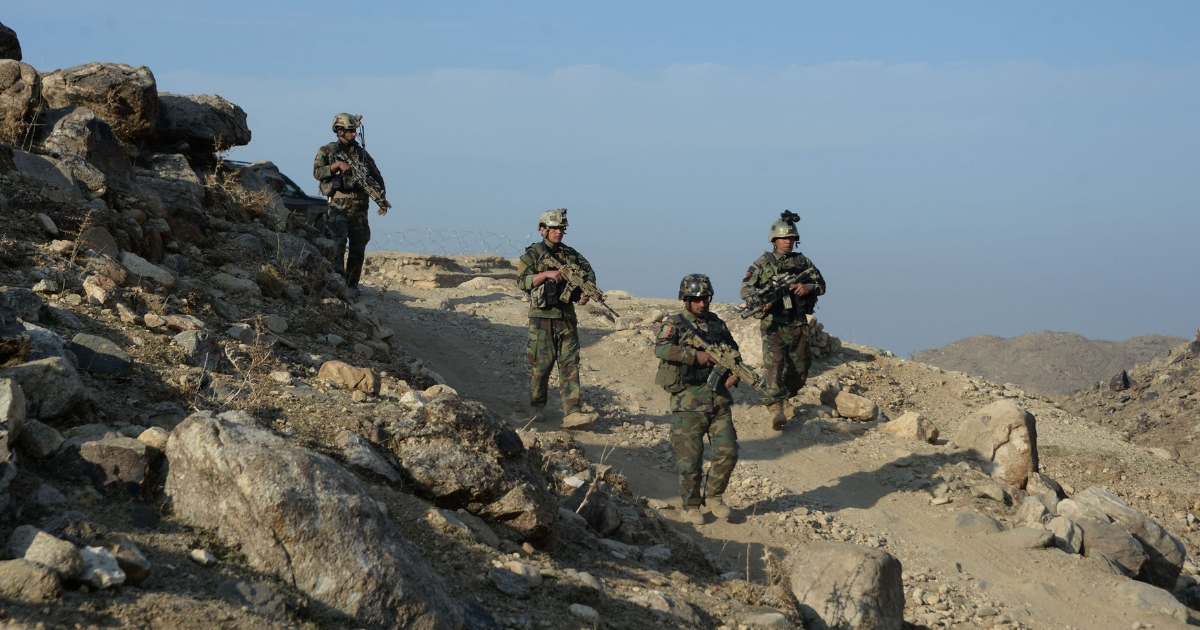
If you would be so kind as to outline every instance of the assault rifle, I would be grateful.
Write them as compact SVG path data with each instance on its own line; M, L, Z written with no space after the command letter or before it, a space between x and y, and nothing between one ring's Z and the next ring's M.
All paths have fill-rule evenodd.
M792 293L791 287L798 283L813 279L816 271L815 266L798 273L779 273L772 277L767 284L746 298L745 306L736 311L742 319L754 316L760 318L764 315L764 309L769 305L782 299L789 300L795 297Z
M562 272L566 278L568 289L580 289L582 293L603 306L614 317L621 317L616 311L606 304L604 293L592 282L588 280L585 271L577 265L559 259L552 254L547 253L543 260L550 266Z
M344 161L349 165L353 173L349 176L358 182L376 204L385 211L392 206L386 199L382 187L371 174L370 168L360 158L341 147L339 142L339 146L333 156L334 161Z
M771 396L765 390L760 376L753 370L741 362L739 352L726 343L711 343L704 339L689 326L680 326L680 341L694 348L708 353L718 364L713 367L705 386L711 391L716 391L732 371L739 379L757 389L765 395Z

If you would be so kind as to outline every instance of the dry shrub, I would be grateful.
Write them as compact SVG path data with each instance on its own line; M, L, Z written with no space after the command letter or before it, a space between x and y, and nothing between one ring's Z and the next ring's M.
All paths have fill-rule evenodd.
M337 309L333 306L317 301L313 301L300 312L296 326L299 331L311 334L320 335L328 334L337 317Z
M256 404L264 392L270 388L269 373L280 363L273 353L275 342L269 339L267 327L261 315L254 318L252 325L256 333L253 343L236 346L228 343L225 348L225 355L242 379L238 393L224 402L230 409L246 409Z
M229 150L218 141L216 148L216 164L213 171L205 177L205 186L217 206L223 208L232 220L244 222L250 221L266 216L274 201L274 193L268 189L253 191L246 189L242 182L240 169L232 169L225 166L224 156Z
M6 266L11 267L19 267L23 259L24 248L20 242L6 235L0 238L0 262Z
M259 286L264 296L274 298L279 298L284 295L288 280L279 269L274 265L269 263L263 263L257 270L255 274L254 280Z

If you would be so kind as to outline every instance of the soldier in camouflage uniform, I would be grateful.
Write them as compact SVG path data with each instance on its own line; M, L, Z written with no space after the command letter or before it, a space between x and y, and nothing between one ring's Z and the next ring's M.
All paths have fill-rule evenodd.
M595 421L595 415L581 411L579 365L579 343L574 302L585 305L590 299L578 290L566 291L566 278L562 272L547 265L546 258L550 256L577 265L585 271L590 281L595 283L595 275L588 261L574 249L561 243L568 225L566 208L544 212L539 219L539 230L544 240L528 247L518 262L518 287L530 296L528 359L532 367L530 398L535 420L544 421L549 379L553 367L557 362L564 418L563 429L586 429Z
M335 271L344 276L349 287L356 290L365 257L365 248L370 239L368 216L370 199L358 180L352 177L353 172L348 163L338 157L344 152L353 154L369 167L371 177L383 187L383 179L373 159L356 140L360 116L342 113L334 117L333 128L338 140L320 148L314 161L314 177L320 181L320 192L328 198L329 211L326 223L330 236L336 245L334 263ZM381 216L386 215L388 207L380 207L377 212ZM349 244L349 254L347 259L347 240Z
M811 261L801 253L791 251L800 240L795 225L800 216L785 211L779 220L772 224L768 240L773 243L773 251L765 253L750 266L743 279L741 293L743 299L764 286L778 274L801 273L811 269L806 282L799 282L790 286L791 294L764 307L760 327L760 334L763 340L763 359L767 370L765 385L773 400L769 407L772 417L772 428L781 431L787 419L784 407L786 400L797 394L806 382L811 362L806 343L807 315L812 313L818 296L825 294L826 282Z
M731 413L732 397L728 388L738 385L738 377L732 373L712 391L706 384L716 362L708 353L685 344L681 339L681 330L690 330L710 343L725 343L736 350L737 345L724 322L708 310L714 292L709 278L701 274L690 274L680 283L679 298L685 302L685 312L668 317L660 331L654 351L660 362L655 382L670 393L670 408L672 412L671 439L677 459L684 520L698 525L705 523L700 508L705 504L717 518L728 518L731 512L721 499L738 458L737 437ZM702 471L704 450L703 437L708 434L713 456L705 494L701 494Z

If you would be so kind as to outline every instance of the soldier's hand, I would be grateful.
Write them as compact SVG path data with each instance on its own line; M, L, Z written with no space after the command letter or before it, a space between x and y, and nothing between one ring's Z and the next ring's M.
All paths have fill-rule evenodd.
M807 284L802 283L798 283L791 286L790 288L793 294L797 296L803 296L809 293L809 288Z
M343 161L337 161L330 165L331 172L347 175L353 175L353 170L349 164Z
M735 374L731 374L725 381L726 387L731 388L736 387L740 381L739 377Z
M584 295L581 295L578 302L581 306L585 305L589 302L590 298L587 294L582 294Z
M696 350L695 357L696 363L703 366L709 366L714 365L717 363L710 354L703 350Z
M566 278L561 270L551 269L538 274L542 278L541 282L535 284L539 284L548 280L558 283L565 283Z
M392 204L384 202L385 204L380 205L377 212L378 216L385 216L390 208L392 207Z

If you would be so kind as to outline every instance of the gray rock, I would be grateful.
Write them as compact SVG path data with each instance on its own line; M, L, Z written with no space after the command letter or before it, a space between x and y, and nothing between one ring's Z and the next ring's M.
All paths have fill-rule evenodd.
M34 494L33 499L35 504L42 506L49 507L62 504L66 502L66 497L54 487L47 484L42 484Z
M115 257L119 255L120 251L116 241L106 228L97 226L89 228L81 233L77 236L78 241L84 248L92 250L97 254L104 256Z
M1068 518L1077 523L1081 521L1089 520L1099 522L1110 522L1109 517L1100 510L1094 506L1086 503L1076 501L1072 499L1064 499L1058 502L1058 514Z
M747 617L743 621L746 625L753 626L775 628L788 628L793 627L785 614L778 612L767 612Z
M97 589L105 589L124 584L127 577L112 552L103 547L93 547L89 546L80 550L84 565L79 579Z
M672 556L672 552L670 548L665 545L659 544L647 548L641 552L643 560L651 560L655 562L662 563L669 561Z
M264 252L261 240L256 236L252 234L241 234L231 240L232 243L260 256L264 255Z
M1184 544L1157 523L1112 493L1099 487L1093 487L1074 495L1074 501L1094 507L1125 528L1140 543L1147 555L1147 560L1138 574L1138 579L1163 588L1173 589L1186 555Z
M539 538L549 533L550 528L557 519L558 505L546 487L543 477L529 458L520 456L526 451L519 437L499 416L478 403L451 396L438 396L424 406L414 410L395 420L387 428L394 438L388 444L418 491L435 498L437 503L452 508L464 508L511 531L519 538ZM326 373L327 363L320 372Z
M678 618L693 627L698 627L701 619L687 603L679 601L660 591L653 590L630 598L631 602Z
M113 132L124 141L134 141L146 137L153 131L158 112L159 103L156 84L152 72L145 66L134 68L123 64L94 62L54 72L42 77L42 94L50 108L60 108L72 105L82 105L92 110L102 119L114 125Z
M120 569L124 572L126 577L124 583L130 585L140 584L150 577L152 569L151 564L132 540L123 534L113 534L105 539L100 546L108 550L115 559Z
M598 546L613 555L635 560L639 559L641 555L641 549L633 545L626 544L616 540L608 539L601 539Z
M277 245L275 252L275 261L286 269L290 268L305 271L317 270L327 265L326 259L322 256L319 250L307 241L299 237L284 232L276 233L275 241Z
M488 577L492 584L501 592L510 597L518 599L528 599L531 593L531 589L528 582L524 576L516 573L506 568L493 568L488 573Z
M56 599L62 587L57 574L53 570L38 564L21 559L0 561L0 592L6 597L25 602L41 602Z
M222 272L214 275L209 281L213 286L227 293L237 295L248 295L254 297L261 297L262 293L260 287L254 282L250 280L238 278Z
M972 450L988 464L992 476L1010 485L1025 488L1030 475L1039 469L1037 446L1036 422L1034 416L1011 400L999 400L980 408L963 421L954 437L954 442L958 445Z
M971 487L972 495L978 498L986 498L1001 503L1007 504L1009 498L1007 493L1003 487L997 484L991 483L981 483Z
M348 467L380 476L392 483L398 483L401 479L399 473L371 447L370 443L357 434L347 429L341 429L335 437L336 444L342 449L342 453Z
M43 213L37 213L35 218L39 226L48 236L55 237L59 235L59 230L51 217Z
M867 398L846 392L839 392L834 398L834 407L842 417L853 420L864 421L873 421L879 418L880 411L878 405Z
M1139 610L1165 615L1185 624L1189 623L1188 608L1182 604L1168 591L1149 584L1131 580L1127 580L1119 584L1117 588L1118 596Z
M17 444L28 456L35 458L41 458L50 456L58 452L63 443L64 439L58 430L34 419L28 419L25 423Z
M959 513L956 518L955 525L955 530L961 533L968 534L992 534L1004 531L1004 527L1000 522L988 515L974 510L970 510Z
M230 579L220 584L217 590L217 596L230 602L235 606L244 606L256 614L277 621L286 621L286 598L269 584L264 582L258 582L252 583L237 579Z
M1025 527L1019 527L996 534L996 539L1015 547L1027 549L1039 549L1049 547L1054 541L1055 537L1053 533L1044 529Z
M110 492L118 492L130 497L139 497L150 478L150 459L146 445L136 439L125 437L106 437L100 440L84 442L80 447L79 455L84 473L98 490Z
M806 627L893 630L899 630L904 624L904 595L901 564L896 558L883 551L846 543L812 542L803 546L796 555L791 581L792 589L807 623Z
M29 324L23 324L17 320L12 309L0 305L0 365L15 366L27 361L31 344L31 337L24 327Z
M599 614L594 608L581 604L576 603L570 605L568 609L569 613L574 617L585 623L591 624L594 626L599 623L600 618Z
M189 364L214 370L219 363L219 355L216 347L211 341L208 332L201 330L187 330L177 334L173 338L174 342L182 349Z
M204 151L212 151L218 148L227 149L248 144L251 139L251 132L247 124L247 116L243 109L216 95L180 95L160 92L158 117L155 132L162 139L169 142L186 142L193 148Z
M30 341L26 361L33 361L55 357L65 358L64 349L66 342L57 333L36 324L25 322L24 327Z
M0 60L8 60L21 61L22 55L19 39L14 30L0 23Z
M28 153L18 149L12 149L13 163L19 173L27 177L38 180L46 185L49 190L43 188L43 193L50 192L52 197L58 197L61 202L75 200L82 201L83 197L76 183L69 167L61 162L50 157Z
M0 438L0 447L5 453L19 440L26 421L26 400L22 389L19 384L9 378L0 378L0 431L4 431L4 436Z
M356 478L327 457L300 448L260 428L243 412L231 412L216 416L208 412L193 415L174 429L165 452L170 466L164 490L178 519L215 532L219 538L240 547L250 568L282 578L316 602L350 616L362 624L392 627L456 627L463 622L462 606L448 595L445 582L401 535L387 515Z
M1075 521L1083 531L1083 547L1085 556L1090 557L1099 553L1116 563L1126 575L1131 577L1139 574L1147 559L1146 554L1141 545L1118 523L1085 520Z
M37 140L42 153L78 158L72 165L72 174L90 190L92 196L105 193L110 189L123 191L127 190L133 170L129 158L107 122L96 115L92 109L80 106L69 106L45 111Z
M52 569L62 581L70 581L79 576L84 567L84 563L79 551L70 543L29 525L23 525L15 529L9 540L8 551L15 558L21 558Z
M19 51L16 59L4 56L4 32L6 28L0 25L0 124L4 125L9 133L22 130L33 119L40 104L41 79L37 71L32 66L19 62Z
M1060 516L1052 518L1045 527L1056 537L1054 543L1056 547L1069 554L1078 554L1082 552L1083 532L1073 521L1066 517Z
M15 367L0 369L0 378L11 378L20 384L25 395L31 415L39 420L56 419L68 414L84 399L84 389L82 381L72 365L60 356L29 362Z
M132 357L113 342L102 337L83 333L79 333L74 336L71 342L67 345L67 349L72 351L77 358L81 368L93 374L99 374L124 378L129 376L133 363Z
M287 320L281 316L276 314L268 314L263 317L263 322L271 332L280 334L288 332L289 326Z
M119 258L121 264L132 274L142 280L148 280L157 285L166 288L172 288L176 282L176 275L169 270L154 264L139 256L130 252L121 252Z
M1040 527L1049 521L1052 517L1049 511L1039 497L1027 496L1018 510L1016 516L1017 521L1026 525L1036 527Z
M258 336L257 332L247 324L241 323L236 323L226 330L226 335L235 340L245 344L253 343L257 340Z
M500 549L500 539L486 522L482 519L468 512L464 509L460 508L455 513L459 519L470 531L474 539L495 549Z
M44 299L30 289L15 287L0 287L0 307L11 309L13 315L27 322L37 322L40 317L40 313L45 303Z

